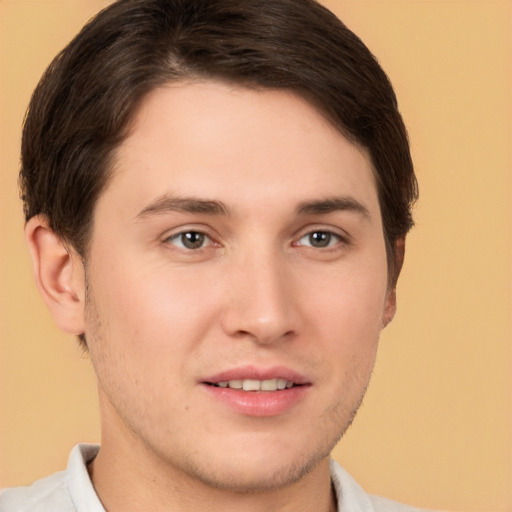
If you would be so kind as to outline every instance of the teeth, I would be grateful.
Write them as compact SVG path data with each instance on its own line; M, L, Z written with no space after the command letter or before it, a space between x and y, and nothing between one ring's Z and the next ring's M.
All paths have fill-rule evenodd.
M233 389L242 389L243 387L243 381L241 380L230 380L232 381L228 381L228 387L232 388Z
M260 389L264 391L274 391L278 389L277 386L277 379L269 379L271 380L267 380L261 381Z
M284 379L277 379L277 388L280 390L282 390L286 388L287 381Z
M245 379L243 382L243 390L246 391L257 391L261 389L261 381L249 379Z
M276 378L274 379L263 380L249 379L239 380L221 381L215 384L218 387L236 389L247 391L272 391L288 389L293 387L294 383L285 379Z

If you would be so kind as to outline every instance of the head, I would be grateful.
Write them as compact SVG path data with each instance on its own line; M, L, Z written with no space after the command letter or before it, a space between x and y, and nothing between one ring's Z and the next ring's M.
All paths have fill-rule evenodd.
M212 147L212 154L223 153L223 141L236 134L230 123L237 123L256 138L265 136L264 126L269 126L268 146L284 166L296 159L297 178L288 171L276 176L276 189L290 190L289 198L272 217L265 191L273 188L271 176L250 167L259 157L247 163L247 176L240 186L252 185L243 204L224 184L235 182L245 169L230 174L229 162L192 181L191 174L169 173L170 186L182 187L170 202L165 190L136 214L141 223L161 211L178 211L218 218L240 207L240 218L250 219L268 211L268 226L282 224L272 236L297 228L290 248L317 244L295 221L285 221L285 208L292 207L315 221L338 210L351 211L362 225L369 218L376 250L381 236L387 283L372 290L372 280L358 270L325 263L334 259L323 254L306 273L329 285L329 304L322 304L304 291L316 285L312 277L295 284L292 275L284 287L305 298L300 307L281 307L282 295L269 283L277 298L260 303L274 306L282 322L261 324L260 336L238 325L238 303L233 293L243 276L229 286L221 280L219 266L208 277L213 298L208 308L226 301L219 327L226 337L257 340L262 345L314 336L315 320L311 329L297 311L319 309L326 317L325 326L338 323L334 284L338 274L355 276L347 288L361 298L350 305L350 295L340 299L348 321L354 319L353 335L346 351L332 342L338 333L320 326L315 334L330 347L320 358L308 347L288 361L309 376L282 371L303 390L310 386L323 391L325 410L311 411L325 423L339 424L313 457L300 464L290 462L303 441L291 442L287 468L296 465L296 479L325 455L350 422L363 395L371 370L381 319L364 317L367 305L370 317L386 302L388 321L394 311L393 293L403 257L403 241L412 224L411 207L417 192L406 132L389 79L364 44L331 13L312 0L126 0L113 3L90 22L50 65L32 97L24 128L20 180L27 222L38 217L83 267L85 292L85 329L79 333L84 344L91 334L91 353L104 393L106 415L120 416L130 431L139 433L163 458L169 449L164 439L170 430L150 433L142 418L143 402L132 409L114 398L120 382L109 381L109 360L130 367L130 351L110 350L106 337L116 336L116 320L108 317L108 308L117 302L109 295L116 285L113 279L109 290L96 286L109 271L103 264L99 246L110 237L103 228L114 223L127 204L115 210L137 188L130 171L145 152L154 156L166 143L160 132L154 132L161 111L167 135L172 133L178 149L151 161L148 169L162 168L190 143L178 127L185 118L197 120L198 126L218 118L219 134L225 126L227 136ZM205 260L194 260L196 271L227 248L241 224L222 222L205 235L189 229L187 241L180 232L167 236L166 244L189 250L198 242ZM198 354L192 345L181 352L182 361L201 361L189 372L218 381L237 380L219 364L211 366L211 376L204 373L213 347ZM286 359L283 353L237 348L225 357L234 368L236 361L244 361L247 369L256 359L260 367ZM257 435L258 444L265 438L271 448L276 441L271 425L289 421L266 419ZM262 288L278 275L285 275L288 270L256 265ZM175 204L197 184L209 202ZM330 368L335 357L354 358L355 372ZM234 439L243 442L246 429L255 427L241 418L235 420ZM166 320L164 312L148 321L147 335L155 341L153 328ZM337 201L337 186L347 177L349 201ZM339 376L330 385L319 376L322 365ZM195 281L196 272L186 281L173 281L172 290L205 282ZM173 414L163 408L151 424L164 425ZM311 170L323 159L329 162L318 176L303 166L309 161ZM344 236L327 232L327 248L340 243ZM369 339L360 359L355 348L361 335ZM188 298L176 317L194 309L194 299ZM146 181L157 192L165 172L152 179ZM350 399L337 404L337 394L345 385ZM362 266L382 275L382 261ZM215 338L209 326L193 340ZM140 290L127 288L130 309ZM140 328L136 325L129 332L120 327L116 337L125 338ZM180 460L194 460L185 443ZM172 342L155 360L171 357ZM261 155L262 148L251 145L246 152ZM339 177L331 171L336 162L342 166ZM267 185L260 198L256 191L260 182ZM263 237L262 227L253 223L251 229ZM212 231L228 233L218 242ZM152 279L147 275L138 285L148 286ZM361 202L351 200L352 192L361 194ZM243 266L240 253L230 261ZM319 193L310 199L307 192L318 187ZM142 375L135 369L132 382L138 382ZM195 401L186 407L193 419ZM361 243L370 259L370 244ZM193 106L204 107L205 119ZM293 255L293 268L303 265ZM163 380L152 388L166 389ZM319 229L315 236L326 236L326 230ZM273 253L260 254L260 262ZM283 144L274 146L284 133ZM307 131L311 125L319 136ZM149 297L157 288L146 289Z

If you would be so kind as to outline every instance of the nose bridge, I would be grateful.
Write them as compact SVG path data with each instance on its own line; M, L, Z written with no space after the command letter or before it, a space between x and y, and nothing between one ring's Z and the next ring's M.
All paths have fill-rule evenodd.
M260 244L238 256L233 264L231 275L229 295L224 313L223 321L225 330L231 335L248 336L260 343L271 343L296 333L299 328L297 311L295 309L295 304L289 266L286 260L286 256L269 244L265 245Z

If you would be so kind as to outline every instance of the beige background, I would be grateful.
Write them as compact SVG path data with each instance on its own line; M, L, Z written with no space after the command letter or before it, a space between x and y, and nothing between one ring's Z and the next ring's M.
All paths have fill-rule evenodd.
M334 454L369 491L418 505L463 511L512 511L511 314L511 124L511 3L507 1L361 1L328 0L324 1L367 43L392 78L409 131L422 195L416 210L417 226L409 238L405 268L399 286L399 312L393 324L384 333L373 383L357 420ZM0 224L0 487L21 484L64 467L70 447L78 441L99 441L94 379L88 359L78 351L72 338L57 332L35 289L22 234L22 217L16 189L20 128L31 91L51 58L106 1L96 0L0 0Z

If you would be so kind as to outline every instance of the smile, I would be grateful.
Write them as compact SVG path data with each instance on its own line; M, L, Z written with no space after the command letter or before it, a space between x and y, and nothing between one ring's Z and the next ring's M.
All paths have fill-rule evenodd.
M261 380L253 379L239 379L224 381L220 381L216 383L211 383L214 387L227 388L246 391L267 391L271 392L280 390L289 389L294 386L294 382L279 378L274 378L272 379Z

